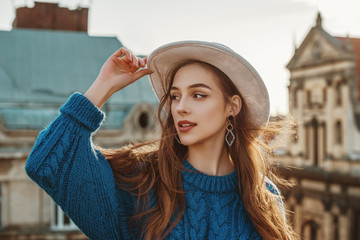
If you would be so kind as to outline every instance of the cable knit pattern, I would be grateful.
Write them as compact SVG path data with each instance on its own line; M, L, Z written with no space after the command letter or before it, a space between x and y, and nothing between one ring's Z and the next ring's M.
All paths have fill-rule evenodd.
M129 219L134 213L136 205L136 198L127 192L118 188L115 182L110 165L101 152L95 149L91 141L91 136L100 126L105 116L103 112L96 107L85 97L79 93L74 93L60 110L61 114L44 130L40 133L26 164L26 172L39 186L43 188L74 222L89 238L94 240L107 239L138 239L138 235L129 225ZM254 227L244 207L238 191L237 171L225 176L209 176L198 171L185 160L182 175L186 201L185 211L181 220L166 238L172 240L197 239L262 239ZM280 195L275 186L270 182L266 185L274 194Z
M182 173L183 179L183 186L186 193L186 207L184 216L179 225L170 233L170 239L261 239L253 225L243 205L238 189L237 170L233 171L231 174L224 176L212 176L202 173L194 168L190 163L185 160L184 165L185 169ZM179 231L174 231L179 227ZM180 229L185 226L184 230Z

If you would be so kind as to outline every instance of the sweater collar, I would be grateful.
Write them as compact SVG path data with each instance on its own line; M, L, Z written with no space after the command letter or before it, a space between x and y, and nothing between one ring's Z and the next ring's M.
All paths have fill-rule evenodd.
M196 188L203 191L210 192L226 192L233 191L238 188L237 170L236 169L231 173L227 175L221 176L213 176L203 173L196 169L185 159L183 163L184 168L182 172L182 176L184 181Z

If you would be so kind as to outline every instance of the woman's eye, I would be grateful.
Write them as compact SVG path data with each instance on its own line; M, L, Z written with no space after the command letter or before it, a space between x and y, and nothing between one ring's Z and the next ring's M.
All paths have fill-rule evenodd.
M207 95L196 93L194 94L194 98L205 98Z
M174 95L176 94L172 95L171 95L170 99L171 97L171 100L178 100L179 99L179 95Z

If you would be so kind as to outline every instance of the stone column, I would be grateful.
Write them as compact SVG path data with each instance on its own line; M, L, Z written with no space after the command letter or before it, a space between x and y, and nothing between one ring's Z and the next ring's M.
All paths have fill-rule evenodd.
M339 217L339 239L344 240L351 240L350 237L350 224L348 220L350 216L348 215L350 214L341 214Z
M333 237L333 218L332 214L328 211L325 211L324 213L324 217L323 224L324 222L323 228L324 240L334 240Z
M324 209L324 219L323 224L324 222L323 228L324 240L334 240L333 237L333 232L334 228L333 223L333 214L332 216L331 211L333 204L330 194L330 186L328 183L326 186L326 192L322 199L322 201Z

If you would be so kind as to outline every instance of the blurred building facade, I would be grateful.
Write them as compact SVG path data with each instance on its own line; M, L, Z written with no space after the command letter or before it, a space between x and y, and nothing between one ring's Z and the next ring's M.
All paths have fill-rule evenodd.
M296 185L292 188L283 190L288 208L294 212L292 218L295 230L306 240L360 240L360 38L342 37L332 36L322 28L322 19L319 12L316 22L294 54L287 66L290 72L289 97L289 112L297 120L298 124L287 144L284 153L279 157L279 161L285 165L298 167L294 169L281 168L280 173Z
M28 178L24 169L26 160L40 130L44 129L58 114L58 110L66 101L71 94L78 91L84 93L95 79L103 63L115 50L123 46L116 37L96 37L90 36L83 30L87 28L87 20L84 28L77 29L79 21L68 21L66 31L63 26L38 27L37 23L27 26L32 17L39 18L39 8L49 19L53 19L52 14L62 14L64 19L68 13L81 15L81 24L85 21L82 17L85 10L77 11L71 11L46 3L36 3L34 9L18 9L13 31L0 31L0 174L0 239L87 239L53 202L47 194ZM157 137L159 132L159 126L157 122L157 100L146 76L135 83L113 96L102 108L106 115L106 119L100 130L93 137L94 143L104 147L117 147L134 140L140 141ZM27 20L21 13L26 13ZM41 18L34 21L41 23Z

